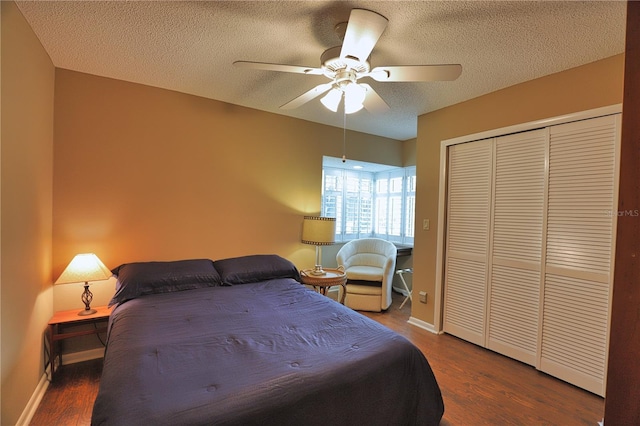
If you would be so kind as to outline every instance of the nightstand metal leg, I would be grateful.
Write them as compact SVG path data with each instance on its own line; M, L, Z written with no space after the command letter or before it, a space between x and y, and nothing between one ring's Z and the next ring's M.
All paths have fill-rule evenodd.
M49 357L50 381L53 382L55 371L55 362L57 355L57 342L54 341L54 333L56 325L49 325L47 332L47 338L49 350Z

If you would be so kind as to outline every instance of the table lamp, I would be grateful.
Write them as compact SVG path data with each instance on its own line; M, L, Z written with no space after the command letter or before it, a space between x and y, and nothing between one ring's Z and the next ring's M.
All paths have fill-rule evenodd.
M88 315L98 312L90 307L93 296L89 289L89 281L99 281L109 279L112 275L111 271L105 266L95 254L89 253L76 255L63 272L55 283L56 284L79 283L84 282L84 291L81 298L85 305L85 309L79 312L78 315Z
M335 243L335 239L336 219L327 217L304 216L302 235L302 243L316 246L316 254L315 267L311 274L317 276L326 274L321 265L321 245L330 245Z

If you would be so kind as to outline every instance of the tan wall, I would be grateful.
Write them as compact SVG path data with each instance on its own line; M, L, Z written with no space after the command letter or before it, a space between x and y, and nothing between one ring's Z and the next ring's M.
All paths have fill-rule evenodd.
M430 231L423 231L421 226L417 226L413 256L414 266L413 280L415 292L426 291L430 296L427 304L413 303L411 316L432 324L434 320L435 273L436 265L440 145L442 140L575 112L622 103L624 55L618 55L613 57L514 86L421 116L418 121L417 154L417 191L416 221L421 224L423 219L430 219Z
M14 3L3 1L2 6L2 54L1 89L2 94L1 199L2 210L1 223L1 324L2 426L15 424L33 393L43 373L43 359L42 340L46 324L52 313L51 268L53 125L54 66Z
M417 139L413 138L403 142L403 167L416 166L416 159Z
M291 260L300 268L311 267L314 261L314 247L299 243L303 215L320 212L322 155L342 156L342 129L336 128L161 89L59 69L56 73L53 241L53 273L56 278L76 252L94 252L111 268L123 262L206 257L214 259L256 253L276 253ZM351 158L402 166L402 142L354 132L347 132L347 149ZM77 307L80 290L71 286L55 286L55 310ZM114 286L110 283L94 286L96 303L106 303Z

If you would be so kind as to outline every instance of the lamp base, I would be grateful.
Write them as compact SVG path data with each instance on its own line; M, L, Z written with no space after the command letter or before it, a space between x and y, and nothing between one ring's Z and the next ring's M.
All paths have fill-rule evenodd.
M97 312L95 309L90 308L90 304L92 300L93 296L89 289L89 285L88 282L85 282L84 287L84 291L81 297L81 299L85 305L85 309L84 310L79 312L78 315L80 316L84 316L93 314Z
M323 270L321 265L315 265L315 266L314 270L310 271L310 274L316 276L321 276L326 275L326 272Z

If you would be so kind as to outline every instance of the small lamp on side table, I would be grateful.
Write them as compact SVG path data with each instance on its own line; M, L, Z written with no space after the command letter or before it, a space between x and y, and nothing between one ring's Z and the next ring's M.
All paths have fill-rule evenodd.
M302 243L316 246L316 253L315 268L310 273L317 276L326 274L322 268L321 263L321 245L331 245L335 243L335 239L336 219L327 217L304 216L302 235Z
M90 306L93 296L89 289L89 281L99 281L109 279L112 275L111 271L105 266L95 254L90 253L76 255L56 281L55 284L79 283L84 282L84 291L81 298L85 305L85 309L77 313L82 316L97 313Z

